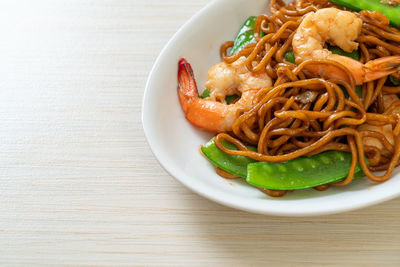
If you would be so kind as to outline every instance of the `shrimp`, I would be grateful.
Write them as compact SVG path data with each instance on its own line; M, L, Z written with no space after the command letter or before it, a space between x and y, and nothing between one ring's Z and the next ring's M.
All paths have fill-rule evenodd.
M271 79L265 72L255 73L250 73L246 68L244 59L239 59L230 65L223 62L211 67L208 73L208 80L205 85L210 91L210 97L205 99L200 99L192 68L183 57L178 64L178 94L182 108L186 115L187 120L197 127L214 132L223 132L232 130L232 126L237 116L237 111L242 108L250 107L258 91L262 88L268 87L272 85ZM237 93L241 95L239 100L233 104L229 105L225 103L225 96Z
M325 42L338 46L346 52L350 52L358 48L358 43L355 41L361 32L362 24L362 20L354 13L333 8L324 8L315 12L310 12L303 20L296 31L292 43L293 48L296 58L298 64L308 60L333 60L347 67L353 76L357 85L359 85L365 82L372 81L396 72L400 70L400 56L393 56L385 57L370 61L364 64L348 57L334 54L324 47ZM330 78L343 80L349 82L348 75L339 68L332 65L320 64L310 64L304 68L313 75L318 75L325 78Z

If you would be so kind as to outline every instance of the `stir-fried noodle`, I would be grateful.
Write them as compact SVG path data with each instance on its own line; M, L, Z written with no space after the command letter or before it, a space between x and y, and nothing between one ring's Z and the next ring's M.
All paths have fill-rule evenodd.
M400 93L400 87L385 86L388 75L362 84L362 96L357 96L355 79L347 66L336 61L310 59L296 65L285 60L284 56L287 51L292 49L293 37L306 13L328 7L344 9L329 2L305 0L286 5L283 1L271 1L270 8L271 16L265 14L258 16L254 30L257 43L250 44L236 54L228 56L228 53L234 42L226 42L221 47L221 56L224 62L231 63L245 56L247 69L254 73L264 70L273 80L273 85L258 92L251 107L240 109L232 127L232 134L220 133L216 136L215 142L220 149L229 154L246 156L260 161L281 162L330 150L348 151L352 153L352 163L350 171L346 179L334 185L348 185L353 179L357 162L359 162L366 176L373 181L382 182L388 179L399 162L400 152L400 142L399 135L400 127L398 114L391 112L400 106L400 100L394 101L386 108L383 101L386 95ZM390 26L387 18L374 12L363 11L355 14L362 19L361 33L356 40L359 44L361 55L360 62L364 63L377 58L400 54L400 31ZM343 71L348 76L347 80L317 78L310 76L306 67L310 65L331 65ZM388 124L395 140L389 140L381 131L373 130ZM231 150L222 145L221 139L234 143L239 150ZM381 150L364 141L369 138L380 143ZM250 151L243 143L255 144L258 148L258 152ZM386 170L384 176L377 176L371 171ZM368 167L365 157L370 161ZM261 30L266 35L260 36Z

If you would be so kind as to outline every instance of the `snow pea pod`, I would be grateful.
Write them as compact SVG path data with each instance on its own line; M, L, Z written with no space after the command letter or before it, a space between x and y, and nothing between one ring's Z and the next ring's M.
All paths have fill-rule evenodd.
M246 181L250 184L258 187L276 190L291 190L308 188L320 185L339 181L347 177L352 161L352 156L350 152L334 151L327 151L308 157L301 157L285 162L280 163L260 162L249 164L247 168L248 173ZM363 177L364 175L359 164L357 164L355 172L355 178Z
M329 50L334 54L336 54L352 58L353 59L359 61L360 59L360 55L359 50L354 50L351 52L347 52L341 49L340 47L328 45L328 50Z
M231 155L227 154L221 150L215 145L214 138L212 138L207 144L201 147L201 150L205 157L215 165L220 168L232 174L245 178L247 177L247 168L248 164L258 162L250 158L242 156ZM221 140L224 146L230 149L237 149L233 144L224 140ZM248 146L249 149L256 151L256 148Z
M243 25L240 29L238 34L234 42L234 45L230 52L230 56L231 55L235 54L241 50L247 45L251 43L255 43L254 32L255 23L257 19L257 16L252 16L247 19L246 20Z
M293 50L288 50L285 54L284 56L287 61L292 63L295 64L296 64L295 60L295 56Z
M202 97L202 99L206 98L210 96L210 92L208 88L206 88L202 93L200 96L201 99Z
M235 95L230 95L225 97L225 100L228 105L234 103L234 101L238 99L239 97L238 95L234 94Z
M246 179L248 183L258 187L279 190L287 190L309 188L324 184L341 180L347 176L351 163L351 153L338 151L328 151L309 157L302 157L281 163L259 162L247 157L226 154L215 145L213 137L207 144L201 147L201 151L208 160L216 166L230 173ZM358 164L357 164L355 178L365 176ZM234 145L222 139L222 144L229 149L237 149ZM256 151L256 148L248 146L252 151Z
M353 10L358 11L362 10L377 11L387 16L393 26L400 26L400 6L391 6L387 4L384 4L382 0L329 0L332 2Z
M228 105L233 103L235 100L239 98L239 96L235 94L233 95L229 95L225 97L225 100ZM200 96L200 98L204 99L209 97L210 96L210 92L209 89L206 88L202 93Z

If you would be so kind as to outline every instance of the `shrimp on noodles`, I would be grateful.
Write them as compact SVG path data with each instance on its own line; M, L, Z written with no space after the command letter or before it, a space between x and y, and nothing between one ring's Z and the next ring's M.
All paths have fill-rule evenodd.
M317 190L324 190L331 186L345 186L361 174L376 182L383 182L389 179L400 160L400 27L393 27L393 19L379 12L364 10L357 12L333 3L335 1L296 0L291 3L280 0L270 0L270 14L260 14L257 18L251 17L245 22L235 41L228 41L221 45L220 51L222 62L210 68L205 86L210 92L209 97L203 99L199 96L192 68L183 57L178 63L178 94L181 106L188 121L199 128L217 133L211 144L226 154L246 157L259 162L268 162L265 166L278 166L282 172L278 172L278 179L284 179L284 164L297 164L303 160L312 163L312 157L317 157L328 151L338 151L347 157L349 166L343 176L309 185ZM239 173L233 168L227 168L225 157L222 164L208 158L218 169L217 173L224 177L232 178L238 175L271 196L282 196L288 191L306 188L290 184L283 186L281 180L272 186L263 182L273 178L262 172L258 173L250 172ZM239 96L236 102L229 104L225 101L226 97L235 94ZM307 171L314 172L310 166L296 165L299 172ZM258 175L257 183L251 183L251 174ZM288 182L297 183L296 177L288 176ZM386 171L379 177L374 171ZM234 146L224 146L225 141ZM321 178L328 175L321 172Z
M205 85L210 91L210 97L206 99L201 99L198 93L196 84L191 66L185 59L181 59L179 63L178 74L178 93L181 104L188 120L193 124L200 128L215 132L231 131L233 123L237 116L237 111L241 108L250 107L257 92L262 88L271 86L271 80L265 72L257 73L252 73L247 70L243 59L239 59L231 65L223 62L216 65L211 68L208 73L208 80ZM236 103L229 105L225 103L225 96L235 94L241 94L240 98Z
M361 32L362 20L354 13L333 8L320 9L316 12L310 12L303 20L297 30L293 38L293 47L296 57L296 62L299 63L309 60L333 60L347 67L353 76L357 85L383 77L400 70L400 56L385 57L370 61L364 64L348 57L334 54L324 47L325 41L337 46L348 52L358 49L358 43L355 41ZM320 65L316 64L307 66L306 69L314 75L329 78L339 79L348 81L348 75L341 70L334 66Z

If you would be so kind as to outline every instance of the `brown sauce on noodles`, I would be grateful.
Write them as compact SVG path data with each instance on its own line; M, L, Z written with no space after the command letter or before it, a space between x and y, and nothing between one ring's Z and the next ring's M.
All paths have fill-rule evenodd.
M309 60L297 65L287 62L284 58L285 53L291 49L293 36L304 15L311 11L333 6L340 9L345 9L326 1L301 0L287 5L282 1L274 0L270 3L271 16L263 14L257 17L254 33L264 32L265 36L261 38L258 33L254 35L257 43L248 45L236 55L228 56L229 49L233 46L233 42L226 42L221 47L221 57L227 63L232 63L242 56L246 57L247 68L253 73L264 69L273 80L273 86L259 90L253 107L239 111L231 133L221 133L216 136L215 144L227 154L247 156L259 161L280 162L287 161L302 156L308 156L328 150L348 151L352 153L352 163L350 171L346 179L333 185L343 186L352 182L357 161L368 178L376 182L386 181L399 163L400 149L400 141L399 136L400 126L398 117L384 112L382 101L384 94L400 94L400 86L386 86L387 77L362 84L361 98L356 93L354 80L347 67L334 61L325 60L319 61ZM400 54L400 31L396 28L389 26L387 18L375 12L363 11L355 14L363 20L362 32L356 41L358 42L362 63L381 57ZM336 66L348 74L350 82L308 77L304 67L315 63ZM392 125L394 136L394 144L390 143L383 134L375 131L360 131L356 127L365 123L372 125ZM373 137L380 141L389 154L385 155L378 149L363 144L363 138ZM239 150L229 150L221 144L221 140L226 140L235 144ZM264 189L259 189L272 196L282 196L287 192ZM297 96L312 91L311 100L303 101ZM257 145L258 152L247 150L243 143ZM377 176L371 172L385 169L386 173L382 176ZM315 188L317 190L326 190L330 185L322 185ZM340 86L345 88L350 97L346 99ZM400 100L392 104L392 109L400 106ZM370 165L365 162L365 156L369 159Z

